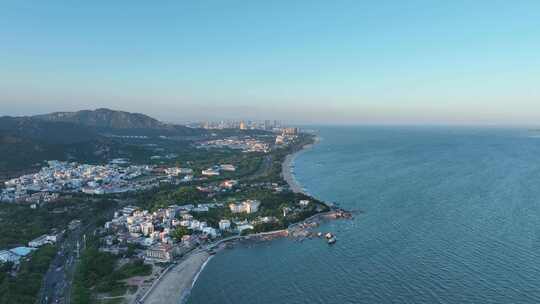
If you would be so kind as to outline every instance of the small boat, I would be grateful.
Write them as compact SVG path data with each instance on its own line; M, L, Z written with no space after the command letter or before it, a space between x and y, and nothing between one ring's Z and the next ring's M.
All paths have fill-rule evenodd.
M336 243L336 239L337 238L333 237L329 239L328 239L327 243L331 245L331 244L335 244Z
M329 239L333 238L333 235L329 232L325 234L325 238Z
M322 237L322 232L318 232L317 235L319 238Z

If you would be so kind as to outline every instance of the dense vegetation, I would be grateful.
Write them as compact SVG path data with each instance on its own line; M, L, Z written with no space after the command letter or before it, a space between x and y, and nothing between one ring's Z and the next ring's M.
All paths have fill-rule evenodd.
M74 219L80 219L85 223L99 224L110 217L110 212L117 207L117 202L103 199L92 199L80 196L71 198L43 206L36 209L30 209L28 205L14 204L0 204L0 221L3 226L0 236L0 248L5 249L17 246L24 246L32 239L46 233L50 233L52 228L65 229L68 223ZM22 262L15 276L7 275L11 265L3 265L0 270L0 304L7 303L35 303L42 283L43 277L55 255L57 250L55 246L45 246L34 252Z
M26 244L30 240L43 234L50 232L51 228L66 226L69 221L75 217L77 212L76 209L58 210L62 212L52 212L51 208L30 209L29 206L0 204L0 217L3 227L0 236L0 248L8 248Z
M173 231L171 235L176 241L180 241L181 240L183 236L192 234L192 231L186 227L180 226Z
M194 218L208 222L209 226L217 227L220 219L227 218L246 219L251 220L260 216L264 217L269 216L278 218L278 223L256 225L256 232L280 229L285 228L293 222L299 221L316 213L328 209L325 204L311 197L301 194L288 191L276 192L267 187L269 182L284 184L281 174L282 164L287 155L299 149L304 145L312 143L313 137L309 135L301 135L295 144L285 148L274 150L271 154L266 156L254 153L246 154L228 150L229 149L202 151L203 163L199 163L200 169L216 163L235 163L239 169L233 173L227 173L221 176L212 178L199 184L217 183L221 180L228 178L238 179L242 185L237 191L229 192L218 192L211 199L204 193L196 189L195 184L188 186L167 186L147 192L135 194L137 205L152 211L174 204L205 203L213 201L226 203L248 199L255 199L261 201L260 211L256 214L232 214L228 208L211 208L208 212L194 213ZM284 217L282 211L285 206L294 209L299 201L305 199L314 202L310 206ZM268 157L271 161L269 165L263 166L263 157ZM262 186L250 186L257 183L262 183ZM179 232L178 236L180 237L186 232ZM197 160L190 164L195 166Z
M260 201L261 205L258 212L254 214L239 213L233 214L229 208L214 208L209 210L209 212L193 213L194 217L199 220L208 222L209 225L217 227L220 219L226 218L244 220L252 220L258 217L273 217L277 218L278 222L269 224L262 224L255 227L256 232L284 229L293 223L301 220L322 211L327 211L329 207L319 201L303 194L290 192L275 192L267 189L255 188L240 192L240 193L227 196L224 201L240 201L246 199L255 199ZM312 201L310 205L298 212L292 213L285 217L282 212L283 208L288 207L294 209L299 201L304 199Z
M0 221L3 227L0 236L0 247L1 249L24 245L34 238L50 232L52 228L57 228L64 229L71 220L76 219L80 219L84 222L95 221L101 222L108 218L109 212L117 206L117 201L102 199L90 199L86 197L73 197L67 199L40 207L36 209L31 209L28 205L16 204L0 204Z
M99 293L106 293L112 296L119 296L126 293L127 287L123 280L136 276L146 276L151 274L152 270L152 266L144 263L138 259L117 267L119 256L108 253L98 251L99 244L97 239L91 239L83 253L74 278L73 284L71 301L75 304L81 304L94 303L96 294Z
M12 264L0 265L0 304L33 304L36 302L38 293L40 289L44 275L48 269L49 265L56 253L56 247L49 245L43 247L32 253L29 258L25 258L20 265L20 269L14 277L9 274Z

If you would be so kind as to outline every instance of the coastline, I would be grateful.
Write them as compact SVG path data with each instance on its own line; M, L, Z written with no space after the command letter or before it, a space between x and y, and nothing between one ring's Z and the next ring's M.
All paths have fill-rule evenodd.
M302 153L311 148L316 144L318 144L321 140L319 136L315 136L314 142L310 144L305 145L299 150L291 154L288 154L282 164L282 176L284 180L288 185L291 191L295 193L302 193L308 195L307 191L302 187L296 179L293 170L293 164L295 159Z
M140 303L149 304L159 304L157 303L172 304L185 303L189 297L191 291L200 275L212 257L206 250L201 250L187 254L179 264L172 266L158 278ZM282 164L282 177L289 187L292 192L309 195L302 187L294 177L292 165L296 157L307 150L311 148L321 140L319 136L315 136L313 143L307 144L297 151L287 155ZM222 240L205 249L215 248L220 249L222 244L239 240L260 239L289 236L289 229L265 232L244 236L233 237L227 240ZM316 219L321 219L333 212L328 212L323 214L317 214L307 219L310 222ZM296 223L293 227L300 224Z
M189 289L193 288L198 279L200 275L203 271L208 263L209 263L213 256L209 255L207 258L204 262L195 276L192 281L191 288ZM183 299L182 300L182 304L183 302L183 301L187 300L187 296ZM190 294L186 294L188 295Z
M218 251L224 248L223 245L226 243L244 240L268 240L277 237L283 237L288 235L288 229L272 231L242 236L235 236L227 239L221 240L205 248L188 253L178 264L173 264L166 269L152 285L140 301L136 301L131 303L158 304L172 304L185 303L189 297L191 291L200 275L213 257L208 251L211 249Z
M171 267L167 272L163 274L149 291L148 293L140 303L151 304L173 304L184 303L188 298L192 288L200 274L211 258L211 255L207 252L203 250L188 254L180 263Z

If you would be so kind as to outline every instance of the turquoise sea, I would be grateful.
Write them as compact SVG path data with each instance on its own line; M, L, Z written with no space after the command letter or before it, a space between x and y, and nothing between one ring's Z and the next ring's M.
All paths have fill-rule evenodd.
M496 129L429 127L320 127L321 142L298 156L294 162L296 178L311 194L325 200L339 202L342 207L363 212L350 221L334 221L322 226L321 231L334 231L339 241L331 247L318 239L296 242L285 239L222 251L210 261L196 283L189 300L191 304L234 303L445 303L540 303L540 140L534 132L524 129Z

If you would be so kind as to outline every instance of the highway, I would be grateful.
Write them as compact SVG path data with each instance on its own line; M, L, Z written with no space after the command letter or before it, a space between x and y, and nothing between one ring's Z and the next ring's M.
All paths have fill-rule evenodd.
M78 254L83 252L85 243L84 238L85 234L88 236L92 235L96 228L96 221L92 218L89 223L85 225L81 225L72 230L67 229L64 235L57 245L58 249L57 253L44 277L37 303L42 304L56 303L61 304L69 304L73 279L79 259ZM107 218L111 218L113 214L114 210L110 208L105 210Z
M38 303L42 304L57 303L70 303L71 287L77 264L79 258L78 251L82 252L84 244L84 234L93 230L94 226L92 223L85 226L80 226L72 230L66 230L66 234L58 244L58 251L47 272L44 277ZM77 244L79 244L79 249Z
M45 275L42 288L40 294L38 303L42 304L57 303L70 303L69 298L71 291L71 284L78 259L77 252L77 243L80 242L81 250L83 245L83 239L84 231L88 231L89 225L82 227L78 227L75 229L70 231L66 231L64 238L58 245L58 252L51 264L48 271Z

